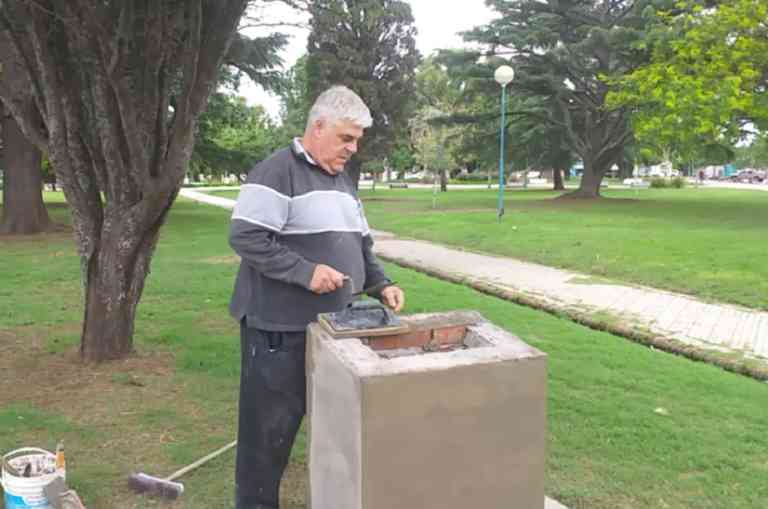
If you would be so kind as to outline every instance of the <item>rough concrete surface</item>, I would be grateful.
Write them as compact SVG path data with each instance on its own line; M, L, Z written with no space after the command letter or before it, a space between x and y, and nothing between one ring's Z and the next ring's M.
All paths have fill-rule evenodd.
M309 413L310 484L313 509L390 509L394 507L436 509L544 509L544 473L546 453L546 355L472 313L477 321L467 326L467 333L484 337L468 348L446 352L424 351L420 354L387 359L365 344L365 338L332 339L322 327L311 325L308 336L308 384L311 403ZM418 330L420 324L429 323L431 328L448 314L404 316L404 321Z

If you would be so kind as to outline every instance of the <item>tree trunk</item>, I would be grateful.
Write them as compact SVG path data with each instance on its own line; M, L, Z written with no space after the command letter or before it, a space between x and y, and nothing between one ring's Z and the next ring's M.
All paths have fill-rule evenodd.
M553 189L557 191L565 190L563 179L563 170L559 168L553 168L553 183L554 181Z
M619 164L619 178L624 179L633 177L633 161L623 156L619 161L618 166Z
M41 152L22 133L15 119L9 115L2 115L3 151L2 164L4 171L3 202L2 219L0 219L0 234L32 234L49 231L51 224L42 196Z
M443 192L447 192L447 187L448 181L447 174L446 170L442 170L439 172L440 178L440 191Z
M165 209L156 214L148 213L141 215L122 210L112 210L106 212L97 245L89 259L83 258L86 295L81 343L81 357L87 361L100 361L123 358L133 350L133 336L136 311L150 267L150 261L159 237L159 231L175 197L174 192Z
M598 168L590 161L585 160L582 178L578 189L561 195L561 198L595 199L600 197L600 186L605 173L607 169L606 167Z

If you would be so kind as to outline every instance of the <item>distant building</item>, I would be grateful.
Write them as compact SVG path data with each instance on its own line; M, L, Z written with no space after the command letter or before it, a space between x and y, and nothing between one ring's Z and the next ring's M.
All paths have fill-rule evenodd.
M667 178L679 176L680 172L673 168L671 161L665 161L659 164L648 166L642 165L636 166L633 172L633 176L638 177L654 177Z
M695 173L698 176L700 172L704 179L718 179L726 176L724 166L720 165L710 165L707 166L696 168Z

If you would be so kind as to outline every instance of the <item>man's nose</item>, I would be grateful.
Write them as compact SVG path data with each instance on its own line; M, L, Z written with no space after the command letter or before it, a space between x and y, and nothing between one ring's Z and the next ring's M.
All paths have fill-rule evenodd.
M349 143L348 143L346 148L351 154L355 154L358 150L358 146L357 141L353 141Z

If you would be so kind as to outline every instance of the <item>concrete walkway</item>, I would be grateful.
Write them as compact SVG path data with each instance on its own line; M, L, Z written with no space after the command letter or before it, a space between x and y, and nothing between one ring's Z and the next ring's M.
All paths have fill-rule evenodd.
M446 275L507 293L524 295L555 309L571 314L598 314L629 329L640 329L655 335L707 350L741 353L748 357L768 359L768 313L732 305L705 302L693 297L645 287L608 283L588 275L502 257L478 254L423 241L399 239L390 234L375 232L375 253L384 258L422 270ZM183 189L180 195L194 200L230 209L235 205L233 200L208 195L198 191Z

